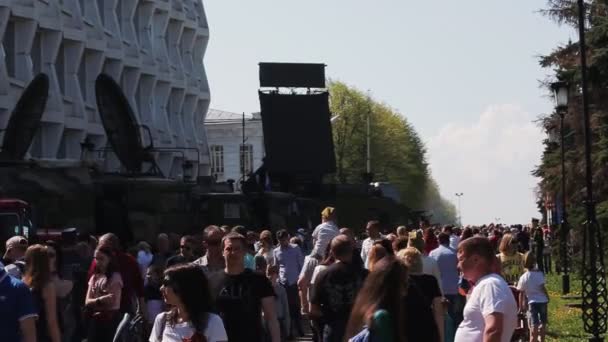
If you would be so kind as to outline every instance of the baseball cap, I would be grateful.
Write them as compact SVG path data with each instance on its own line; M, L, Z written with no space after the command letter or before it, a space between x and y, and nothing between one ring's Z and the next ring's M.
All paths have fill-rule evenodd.
M8 250L13 249L18 247L22 247L27 248L28 244L28 242L26 238L22 236L13 236L6 241L6 249Z

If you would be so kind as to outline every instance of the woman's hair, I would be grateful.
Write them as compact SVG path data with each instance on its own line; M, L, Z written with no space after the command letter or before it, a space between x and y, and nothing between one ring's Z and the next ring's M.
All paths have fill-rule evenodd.
M52 240L48 240L43 244L48 247L52 247L55 253L55 272L60 278L63 276L61 266L63 262L63 255L62 251L57 242ZM49 253L49 259L50 257L50 251L46 251Z
M423 270L422 253L417 249L413 247L409 247L405 249L398 252L398 258L403 261L409 270L413 274L420 274Z
M407 248L408 242L408 238L406 237L399 237L392 243L393 251L396 253L401 250Z
M367 264L369 270L373 270L376 263L377 263L383 258L387 256L394 256L394 251L393 253L392 245L390 241L385 239L375 240L371 247L368 256Z
M516 250L516 241L514 235L510 233L507 233L503 235L499 247L500 254L501 253L505 255L511 255L515 254Z
M534 255L534 254L535 253L527 252L524 257L524 268L528 270L531 270L535 268L536 264L536 259Z
M209 285L207 278L201 268L195 265L189 264L183 264L168 268L164 273L163 286L171 288L179 298L192 324L197 332L204 333L203 329L207 326L208 313L212 311L212 303ZM173 307L169 312L168 321L173 325L177 324L178 318L177 308Z
M97 273L104 274L107 278L109 280L115 272L119 272L119 270L116 259L115 254L111 248L109 247L97 247L96 252L102 253L108 257L109 261L107 266L105 272L100 272L98 264L96 262L95 272Z
M33 290L42 290L51 280L51 271L49 261L48 247L38 244L27 247L25 255L26 270L23 279L24 283Z
M419 250L421 253L424 252L425 244L422 233L419 231L414 232L410 233L410 237L408 243L408 247L413 247Z
M473 232L471 228L467 227L462 232L460 241L463 241L469 238L473 237Z
M372 320L374 313L378 310L386 310L390 315L393 331L394 341L400 342L405 341L405 310L402 299L406 294L408 283L408 269L404 264L392 257L387 257L378 262L373 270L368 275L356 299L352 309L346 332L346 337L350 338L354 336L358 333L366 326L373 330Z

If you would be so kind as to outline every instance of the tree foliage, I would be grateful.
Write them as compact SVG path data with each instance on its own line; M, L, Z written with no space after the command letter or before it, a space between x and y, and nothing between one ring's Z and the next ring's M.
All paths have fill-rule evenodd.
M340 82L332 81L329 86L331 97L330 106L333 114L339 116L333 123L333 129L337 168L336 181L343 184L362 182L362 175L366 172L367 152L367 117L370 116L370 130L371 170L374 175L374 180L380 182L389 182L399 189L402 203L413 209L432 211L434 221L443 223L454 222L456 217L454 205L441 198L437 184L431 177L426 158L426 150L421 138L404 116L386 104L376 101L363 92Z
M598 218L605 228L608 222L608 184L605 179L608 175L608 1L586 1L586 13L587 37L589 93L592 136L592 159L594 174L594 190L595 200L598 204ZM584 136L580 83L580 59L578 42L570 42L565 45L559 46L549 54L540 58L540 66L554 70L553 75L542 83L550 92L550 82L557 79L568 81L571 85L568 111L565 118L565 128L566 140L564 145L566 150L566 162L568 209L571 214L571 221L576 227L584 219L582 210L585 193ZM548 139L544 142L545 148L540 164L532 173L540 177L539 190L539 206L543 206L543 199L546 195L555 196L561 192L560 144ZM576 0L549 0L546 8L540 12L557 23L578 28L578 14ZM548 131L559 128L559 118L554 112L547 115L543 115L539 121Z

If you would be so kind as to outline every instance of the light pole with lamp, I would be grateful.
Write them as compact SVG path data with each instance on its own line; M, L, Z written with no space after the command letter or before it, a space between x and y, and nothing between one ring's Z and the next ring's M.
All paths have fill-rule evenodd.
M570 227L568 220L566 196L566 183L565 160L565 138L564 119L568 109L569 83L562 81L558 81L551 85L554 95L555 105L555 109L560 119L560 143L561 165L561 209L562 207L559 235L560 235L559 246L561 269L562 267L562 293L566 296L570 291L569 262L568 249L568 242Z
M455 197L456 195L458 199L458 216L459 226L463 227L462 226L462 219L461 202L461 198L464 194L461 192L459 193L455 193Z
M583 296L582 311L584 330L593 336L589 341L603 341L602 335L606 334L608 307L608 303L603 254L603 247L593 194L593 178L591 153L592 143L592 134L590 124L589 104L587 78L587 48L585 42L586 7L584 0L577 0L578 14L579 44L581 91L584 125L586 198L585 202L586 212L586 220L584 224L583 245L583 267L582 292Z

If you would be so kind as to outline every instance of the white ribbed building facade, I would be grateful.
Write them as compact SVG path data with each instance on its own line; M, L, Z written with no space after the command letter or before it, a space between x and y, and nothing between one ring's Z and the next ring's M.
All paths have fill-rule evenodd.
M81 158L81 143L87 139L95 144L97 149L106 147L107 139L98 113L95 95L95 79L102 72L110 75L120 84L132 107L139 124L150 127L154 147L181 147L198 148L200 152L200 175L209 174L209 156L204 123L210 100L209 87L203 63L203 59L209 38L209 31L202 0L0 0L0 130L6 126L12 109L27 84L37 73L44 72L50 77L49 98L39 131L30 148L29 158L62 161L75 161ZM182 171L183 158L180 153L165 152L155 154L158 165L166 176L179 177ZM119 165L112 153L98 154L98 161L108 171L118 171ZM197 161L196 151L186 152L186 159ZM143 135L144 145L150 142Z

